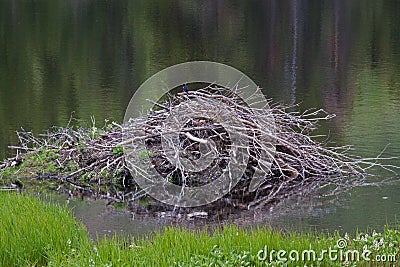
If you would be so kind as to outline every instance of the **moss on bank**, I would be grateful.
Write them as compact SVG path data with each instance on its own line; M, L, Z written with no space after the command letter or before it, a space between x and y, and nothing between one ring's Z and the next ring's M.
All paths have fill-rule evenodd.
M7 266L302 266L306 265L323 266L342 266L345 262L341 259L331 261L326 253L324 260L300 261L288 261L284 263L269 260L269 254L272 250L276 250L273 256L277 260L278 250L290 251L295 250L300 252L314 250L319 258L322 250L337 249L338 241L342 241L347 244L343 251L356 250L361 253L367 249L372 253L368 256L372 261L349 261L349 265L364 266L370 266L377 255L393 256L397 260L399 255L400 231L388 227L383 233L357 234L353 237L346 236L342 238L339 234L327 234L315 233L301 234L293 232L287 233L271 229L259 229L245 230L232 226L213 231L201 230L192 231L174 228L169 228L150 237L142 239L131 239L124 237L116 237L94 241L90 239L86 229L74 220L70 212L65 208L49 204L45 204L31 196L2 192L0 196L1 215L0 220L0 266ZM387 261L387 266L396 266L394 262ZM266 250L268 257L263 260ZM386 266L380 262L377 266Z
M17 151L15 157L7 159L0 163L0 188L17 189L23 188L29 192L40 192L57 189L58 192L73 194L77 196L87 195L95 198L106 197L112 200L123 201L124 195L133 190L127 181L129 174L123 163L123 148L117 144L121 141L121 126L106 120L103 127L99 128L94 125L90 127L73 126L69 127L54 127L36 137L30 132L19 132L18 136L20 139L19 146L10 146Z

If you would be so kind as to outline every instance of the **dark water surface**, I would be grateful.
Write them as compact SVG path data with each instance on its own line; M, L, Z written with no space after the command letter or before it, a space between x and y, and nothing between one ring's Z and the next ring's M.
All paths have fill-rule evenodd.
M152 75L166 67L182 62L196 60L209 60L228 64L246 73L260 86L267 97L283 103L300 103L300 111L313 107L322 108L338 116L317 132L328 134L339 144L353 144L356 154L368 157L378 155L389 143L384 156L400 156L400 1L355 1L314 1L308 0L276 1L226 1L220 0L198 1L80 1L76 0L40 1L19 1L3 0L0 4L0 158L10 155L7 145L16 143L15 130L22 128L38 133L54 125L65 126L72 112L76 118L89 121L93 114L100 126L106 118L121 122L129 100L139 85ZM348 231L368 227L381 228L386 223L393 223L400 215L400 185L358 188L343 196L340 205L318 205L318 199L304 200L302 205L289 206L290 211L265 222L296 227L313 227L330 230L341 229ZM391 174L380 172L376 179L390 178ZM278 208L273 214L279 214L288 208ZM400 165L399 160L391 160L392 164Z

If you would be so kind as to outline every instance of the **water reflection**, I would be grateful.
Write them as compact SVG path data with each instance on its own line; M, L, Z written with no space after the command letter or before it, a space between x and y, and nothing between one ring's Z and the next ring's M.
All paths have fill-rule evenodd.
M77 219L85 225L90 235L94 239L106 236L110 237L117 235L140 237L144 237L144 235L157 231L168 225L169 223L153 217L147 217L143 216L139 218L135 218L132 214L116 208L112 205L103 200L84 200L76 198L70 199L66 196L53 194L54 195L42 195L41 198L45 201L56 203L62 206L66 206L71 209L74 216Z
M324 1L297 0L271 1L139 1L22 1L4 0L0 5L0 157L7 156L6 145L16 143L14 131L22 127L39 132L53 125L66 125L72 112L78 118L89 120L93 114L100 125L106 117L122 122L124 111L133 92L144 80L165 67L190 60L209 60L229 64L248 74L262 87L266 96L285 103L300 103L300 109L317 107L338 115L332 122L324 124L318 133L329 133L338 144L353 144L357 149L356 153L368 156L376 156L389 143L386 153L392 156L400 156L400 88L400 30L399 1L348 1L344 0ZM353 228L364 223L382 224L381 218L392 220L399 211L397 192L400 186L384 187L381 193L373 189L357 189L348 200L348 208L327 209L328 216L315 212L310 223L335 228L337 218L343 218L343 225ZM387 201L383 201L382 195L388 196ZM153 92L148 92L147 98L151 98ZM400 165L395 159L392 164ZM379 174L383 178L389 174Z

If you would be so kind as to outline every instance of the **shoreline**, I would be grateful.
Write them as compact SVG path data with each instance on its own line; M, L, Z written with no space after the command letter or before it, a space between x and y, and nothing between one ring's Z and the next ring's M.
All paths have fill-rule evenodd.
M396 262L386 262L388 266L395 266L399 256L400 232L396 229L387 227L382 233L371 231L365 234L361 233L350 233L342 236L337 233L329 234L317 232L302 233L290 232L268 228L255 228L245 230L233 225L226 226L211 232L207 229L199 230L189 230L177 227L169 227L149 237L131 239L116 236L94 240L90 238L87 231L83 225L75 221L70 211L64 207L43 202L32 196L3 192L0 195L0 200L3 215L0 219L0 236L3 241L0 245L0 259L3 266L37 265L50 266L182 266L219 266L223 263L227 266L290 266L316 264L321 264L325 266L342 266L342 261L325 258L321 261L288 261L283 265L280 261L269 262L270 251L275 250L272 256L276 259L278 250L287 251L295 250L302 251L313 249L318 255L325 249L338 247L339 241L346 242L346 249L361 251L367 249L371 250L370 258L380 255L393 256ZM370 262L363 260L355 262L349 261L357 266L364 266ZM268 257L263 256L267 247Z

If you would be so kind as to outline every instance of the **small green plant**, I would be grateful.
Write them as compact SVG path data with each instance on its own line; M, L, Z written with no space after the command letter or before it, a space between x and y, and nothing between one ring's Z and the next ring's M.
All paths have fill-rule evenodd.
M0 179L7 179L15 176L18 172L19 168L15 167L9 167L2 169L0 172Z
M114 127L113 122L111 122L107 119L105 119L105 122L104 127L105 131L111 131Z
M92 126L90 128L91 132L90 135L92 139L97 139L100 135L105 134L105 130L97 127L96 125L96 121L93 115L91 118L92 124Z
M108 169L103 169L99 174L99 176L105 178L109 176L109 174L107 170Z
M152 152L147 150L144 150L140 152L139 158L142 160L143 160L153 157L153 153Z
M139 200L139 205L143 208L147 209L149 207L150 203L150 201L146 198L144 197Z
M389 254L398 255L400 251L399 244L399 237L400 233L398 230L387 228L383 233L379 233L375 231L369 234L367 233L362 233L358 234L356 238L348 241L353 243L355 247L366 249L369 249L373 255L380 254L380 255L384 254L388 255Z
M77 146L77 147L79 150L83 150L87 148L87 144L86 143L82 141L78 141Z
M209 255L195 255L190 258L190 262L186 264L178 264L178 266L183 267L203 267L216 266L214 267L221 266L241 266L245 267L250 266L259 266L262 264L258 261L256 256L251 254L249 251L237 251L234 249L228 252L221 251L218 246L219 245L214 245L214 246Z
M118 210L124 210L126 208L127 204L123 202L113 202L113 206Z
M116 146L118 147L114 147L112 150L112 153L117 156L119 157L123 155L124 153L123 147L121 146Z
M73 160L70 160L66 161L63 165L63 169L62 167L61 171L66 172L71 172L75 171L79 169L79 164Z

